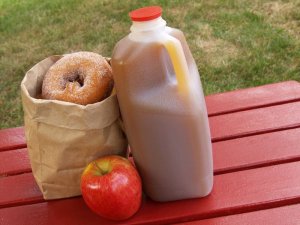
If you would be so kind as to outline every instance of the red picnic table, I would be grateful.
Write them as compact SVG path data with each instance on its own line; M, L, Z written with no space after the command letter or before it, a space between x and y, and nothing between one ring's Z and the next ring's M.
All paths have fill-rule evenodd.
M89 210L81 197L47 201L43 200L42 196L32 175L22 127L0 130L0 225L53 225L122 224L172 224L176 223L189 224L211 225L256 224L289 225L300 224L300 83L293 81L284 82L208 96L206 98L212 135L214 162L214 187L212 192L208 197L164 203L153 202L145 197L139 211L131 219L117 223L101 218Z

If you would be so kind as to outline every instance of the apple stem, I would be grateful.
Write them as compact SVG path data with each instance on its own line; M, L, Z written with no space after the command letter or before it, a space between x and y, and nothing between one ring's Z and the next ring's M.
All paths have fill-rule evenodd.
M95 162L93 162L94 166L96 166L96 168L100 171L101 175L104 175L105 173L105 171L99 167L97 163Z

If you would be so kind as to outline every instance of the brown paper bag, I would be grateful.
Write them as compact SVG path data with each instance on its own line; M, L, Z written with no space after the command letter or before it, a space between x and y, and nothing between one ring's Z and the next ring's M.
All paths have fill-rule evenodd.
M93 160L104 155L114 154L125 155L127 147L127 141L120 127L119 120L120 114L117 99L115 94L100 102L84 106L72 103L53 100L37 99L41 92L43 78L48 69L63 56L52 56L45 59L37 64L27 72L21 84L21 93L24 112L25 133L33 175L45 199L53 199L62 198L80 195L80 180L81 174L86 165Z

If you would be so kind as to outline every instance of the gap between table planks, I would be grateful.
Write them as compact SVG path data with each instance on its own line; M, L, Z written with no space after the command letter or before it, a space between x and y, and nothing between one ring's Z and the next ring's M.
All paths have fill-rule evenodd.
M233 102L235 102L235 109L226 108L226 103L223 109L218 107L218 111L229 115L221 115L214 109L209 108L210 102L217 104L217 98L221 105L222 98L226 100L226 93L216 95L214 99L213 96L206 97L212 130L214 144L215 162L215 173L218 174L226 173L243 169L247 169L256 167L296 161L299 160L299 151L297 151L297 137L299 134L299 129L297 129L299 122L297 119L288 122L288 118L294 118L298 113L299 107L298 102L300 95L300 90L299 83L295 82L286 82L275 84L228 93L231 97ZM268 122L275 122L281 119L278 123L273 124L273 126L267 126L255 132L250 130L257 126L259 129L259 122L264 120L255 118L255 115L263 116L267 112L274 112L274 108L279 114L283 109L284 114L291 113L283 119L276 117ZM225 123L236 122L242 123L249 114L255 122L250 124L250 129L245 129L241 126L234 127L230 129L237 129L238 133L225 130L220 130L217 125ZM3 144L0 139L0 146L5 147L1 149L6 151L10 149L7 143L12 143L11 148L21 148L16 146L25 147L21 140L25 138L21 133L23 132L22 128L17 128L18 138L14 139L10 139ZM269 142L274 142L274 146L269 151L269 156L266 154L265 160L257 161L260 157L252 158L249 163L248 158L256 154L249 153L249 151L258 150L252 153L259 153L263 157L262 150L266 143L262 142L266 140ZM285 144L280 145L276 144L276 140L283 135L292 144L286 154L282 154L281 150ZM234 98L234 96L240 96L244 91L248 91L249 104L246 99ZM236 151L240 151L240 155L234 158L226 157L230 152L223 151L228 148L236 156ZM39 202L41 196L33 195L26 200L32 199L28 202ZM251 91L256 94L256 106L250 95ZM269 157L272 150L277 147L276 154L273 158ZM298 201L298 196L294 196L287 201ZM28 183L32 190L34 181L31 175L31 182ZM66 201L80 201L80 197ZM25 207L35 206L48 203L38 203L40 204L29 205ZM243 111L241 116L233 112ZM221 179L224 175L219 175L215 179ZM242 146L249 148L243 152ZM14 129L9 129L10 134L14 132ZM205 218L200 215L198 213L197 218ZM20 151L26 153L26 148ZM225 157L230 162L224 162ZM277 91L285 93L279 95ZM4 137L1 130L0 137ZM262 135L255 135L258 133L265 133ZM258 100L263 99L263 104ZM3 212L9 208L0 210ZM277 90L272 92L268 89ZM26 174L16 176L26 176ZM2 177L2 181L7 180ZM25 179L25 181L30 181L30 179ZM11 201L9 204L15 205ZM1 153L10 153L11 151ZM288 106L289 110L285 110ZM218 127L215 130L214 126ZM281 204L284 202L274 204ZM263 106L269 106L261 108ZM295 128L292 130L289 128ZM260 144L259 146L254 144ZM29 177L31 174L27 174ZM260 138L260 140L255 139ZM221 139L224 136L225 138Z

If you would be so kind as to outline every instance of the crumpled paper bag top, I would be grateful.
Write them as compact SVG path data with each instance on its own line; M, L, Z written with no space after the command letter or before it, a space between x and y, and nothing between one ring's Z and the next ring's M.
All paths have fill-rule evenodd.
M99 129L107 126L117 119L120 115L117 99L114 94L110 96L106 99L100 102L86 105L87 106L72 103L55 100L38 99L37 97L40 96L42 86L43 78L49 67L63 56L52 56L46 59L45 59L28 71L21 84L22 93L26 95L25 101L26 107L24 109L29 116L40 122L58 125L57 120L58 116L60 119L59 126L77 129ZM74 122L74 119L79 117L82 119ZM102 115L97 117L95 114ZM39 74L39 76L33 75L35 74Z

